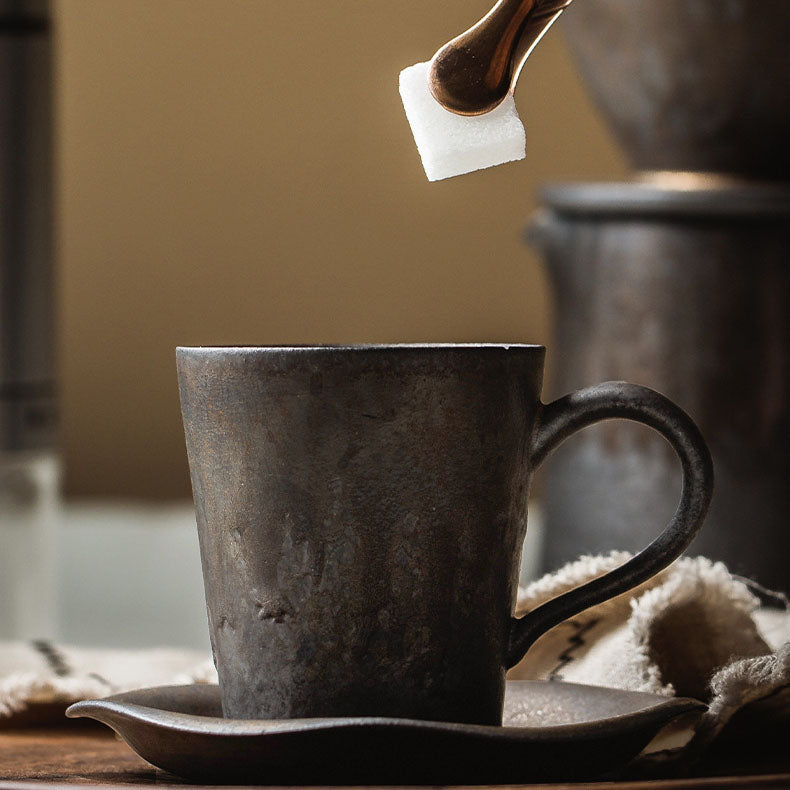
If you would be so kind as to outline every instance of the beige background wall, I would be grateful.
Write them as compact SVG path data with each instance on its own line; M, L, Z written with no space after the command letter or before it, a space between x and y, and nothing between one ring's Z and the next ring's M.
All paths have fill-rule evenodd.
M398 71L423 59L485 12L487 0L56 0L59 44L59 227L60 345L66 492L72 495L187 496L189 489L174 370L175 345L427 341L549 341L550 307L547 285L538 260L520 241L541 181L622 177L625 167L583 93L557 28L546 38L522 74L516 97L528 133L528 159L518 163L431 185L425 180L397 92Z

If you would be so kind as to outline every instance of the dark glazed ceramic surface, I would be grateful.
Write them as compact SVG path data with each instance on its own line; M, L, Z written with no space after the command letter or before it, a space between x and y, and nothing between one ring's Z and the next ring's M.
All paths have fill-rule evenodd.
M460 784L591 778L623 768L661 728L682 716L703 713L705 705L695 700L552 682L508 681L505 699L505 721L521 721L521 726L496 727L376 718L278 720L274 721L223 719L217 686L181 686L139 690L103 699L80 702L70 707L67 716L90 716L115 729L133 749L152 764L183 777L204 781L303 784L369 783Z
M544 254L557 305L552 391L560 393L603 378L628 378L663 391L688 411L699 424L713 455L718 483L706 525L691 551L725 561L733 572L755 577L765 585L786 590L790 585L790 530L786 529L790 502L790 366L790 188L739 183L720 188L680 190L635 184L566 185L549 188L543 195L547 208L532 225L530 236ZM546 464L546 568L554 568L584 552L607 551L613 547L636 550L672 511L680 485L676 459L656 436L635 427L602 425L590 429L557 451Z
M225 713L230 718L299 718L307 716L379 716L495 725L500 723L506 668L518 662L535 639L555 624L647 580L681 553L703 522L713 483L708 450L691 419L661 394L623 382L611 382L576 392L544 407L539 400L544 351L540 346L440 346L178 349L179 383L196 508L211 636ZM663 434L681 460L685 482L677 511L662 534L635 559L515 620L512 613L531 473L550 451L576 431L595 422L614 418L638 420Z
M468 347L179 349L179 379L199 531L211 635L227 715L240 718L339 715L381 715L454 721L500 722L504 680L503 646L507 645L520 546L524 538L529 478L528 445L539 400L544 350L539 347Z
M715 171L776 180L790 178L790 102L788 96L790 65L786 44L790 38L790 6L786 0L577 0L565 13L562 21L573 52L592 93L635 166L641 169Z

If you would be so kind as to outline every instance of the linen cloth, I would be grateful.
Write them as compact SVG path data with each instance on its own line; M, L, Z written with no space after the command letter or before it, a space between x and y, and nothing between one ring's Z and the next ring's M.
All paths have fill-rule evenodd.
M724 565L701 558L682 557L641 586L579 614L541 636L509 676L513 678L564 681L672 696L689 696L706 702L709 707L696 728L694 742L698 750L715 738L741 708L764 701L767 716L790 716L790 607L783 593L773 593L748 580L732 576ZM548 600L626 562L632 555L622 551L603 556L585 556L519 590L516 614L524 614Z
M0 720L6 719L6 726L31 707L62 703L62 708L81 699L102 697L142 687L209 682L216 682L216 674L212 664L202 652L171 649L113 650L58 645L48 640L36 640L29 642L0 642ZM69 723L55 707L41 723Z

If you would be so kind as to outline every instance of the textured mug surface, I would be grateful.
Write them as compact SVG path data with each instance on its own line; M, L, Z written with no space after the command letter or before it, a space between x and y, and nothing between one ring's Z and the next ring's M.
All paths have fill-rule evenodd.
M583 425L612 415L650 421L654 393L620 384L575 403L544 408L539 399L545 350L541 347L468 345L177 349L179 382L201 549L210 630L225 716L233 718L296 718L314 716L379 716L495 724L500 723L506 671L542 631L588 605L622 591L665 565L687 544L703 517L709 480L698 473L674 526L678 535L653 557L596 590L569 592L554 609L516 620L512 616L521 546L525 533L529 484L534 466L552 446ZM680 445L693 429L684 423L676 431ZM693 435L692 456L699 449L704 465L704 445Z

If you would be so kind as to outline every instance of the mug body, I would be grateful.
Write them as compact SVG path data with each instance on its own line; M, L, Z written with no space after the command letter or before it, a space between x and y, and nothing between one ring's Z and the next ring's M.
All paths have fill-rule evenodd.
M501 723L507 644L521 548L525 532L530 475L529 448L541 389L544 349L538 345L466 345L236 348L179 348L177 354L180 392L200 542L210 632L225 716L235 718L378 716L494 724Z

